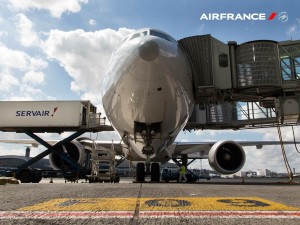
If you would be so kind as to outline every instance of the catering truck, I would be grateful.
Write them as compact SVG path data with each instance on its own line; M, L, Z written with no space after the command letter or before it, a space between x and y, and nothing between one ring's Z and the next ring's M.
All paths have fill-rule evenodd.
M90 146L87 146L91 141L86 138L79 138L84 132L90 132L113 131L112 127L105 124L105 117L101 117L101 113L97 113L97 108L88 101L0 101L0 131L24 133L34 140L0 140L0 142L26 144L35 147L40 144L45 146L46 150L38 155L26 161L21 165L12 171L21 182L35 182L40 179L44 175L43 171L32 168L32 165L49 154L49 161L56 174L62 174L70 180L81 178L85 178L87 174L91 172L90 163ZM62 140L52 141L44 140L35 133L61 133L66 131L71 131L75 132ZM53 175L53 170L49 172ZM58 172L60 169L61 173Z
M100 119L99 114L96 113L96 107L92 105L89 101L0 101L0 130L5 131L18 131L31 130L37 132L56 132L63 131L74 131L83 128L87 128L94 127L100 124Z

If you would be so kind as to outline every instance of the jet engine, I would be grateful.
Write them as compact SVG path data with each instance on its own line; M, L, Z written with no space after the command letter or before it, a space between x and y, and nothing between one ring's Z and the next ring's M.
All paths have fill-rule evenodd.
M57 150L66 153L70 158L81 165L84 165L86 157L85 149L84 148L78 141L72 141L62 146ZM62 159L58 156L56 154L52 153L49 157L50 164L53 168L57 170L70 167L69 166L69 163Z
M243 168L246 158L244 150L239 144L233 141L220 141L216 143L215 143L210 150L208 156L209 163L212 168L218 172L222 174L232 174L237 172Z

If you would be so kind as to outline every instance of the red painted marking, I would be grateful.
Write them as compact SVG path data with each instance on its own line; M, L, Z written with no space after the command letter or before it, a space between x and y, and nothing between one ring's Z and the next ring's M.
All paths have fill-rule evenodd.
M51 116L53 117L58 108L59 107L55 107L53 112Z
M202 218L206 217L213 218L278 218L295 218L300 219L300 211L141 211L138 217L152 218L171 217L195 217ZM124 218L132 218L134 215L134 213L129 211L70 211L55 211L51 212L43 211L0 211L0 219L46 219L69 218L89 218L93 219L104 218L113 218L117 217Z
M268 20L273 20L277 14L278 13L273 12L269 17Z

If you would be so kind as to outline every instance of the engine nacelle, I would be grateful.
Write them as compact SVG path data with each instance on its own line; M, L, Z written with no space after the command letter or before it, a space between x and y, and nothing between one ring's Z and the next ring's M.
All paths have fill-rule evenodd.
M86 155L84 147L77 141L72 141L62 146L57 150L68 154L70 158L81 165L84 165L86 157ZM58 169L56 170L62 169L69 166L69 165L66 161L62 159L58 156L57 155L52 153L51 155L50 153L49 160L50 164L53 168L54 169Z
M216 143L215 143L210 150L208 156L209 163L212 168L218 172L222 174L232 174L237 172L242 169L246 160L246 156L244 150L241 145L233 141L220 141Z

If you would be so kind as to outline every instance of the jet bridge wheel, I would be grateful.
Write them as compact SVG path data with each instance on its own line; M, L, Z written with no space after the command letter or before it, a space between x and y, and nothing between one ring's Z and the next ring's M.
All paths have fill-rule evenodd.
M145 164L143 163L137 163L136 170L136 182L144 182L145 180Z
M160 180L160 167L159 163L152 163L151 166L151 181L154 182L159 182Z

